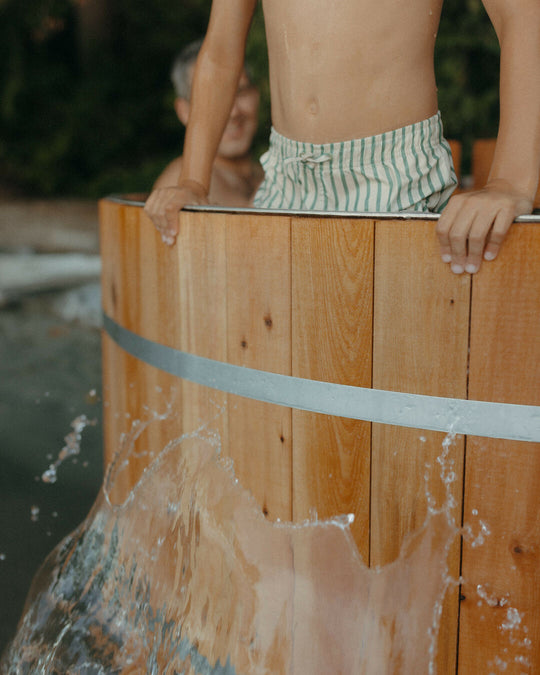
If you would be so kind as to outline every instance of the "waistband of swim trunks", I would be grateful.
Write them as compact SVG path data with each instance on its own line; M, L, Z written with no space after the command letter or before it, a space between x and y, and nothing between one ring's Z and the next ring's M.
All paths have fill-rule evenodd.
M272 127L270 135L270 149L285 158L319 157L324 156L327 160L334 159L338 160L343 157L344 152L354 152L355 156L365 155L366 161L376 153L378 160L388 152L388 156L404 151L413 151L425 148L432 149L444 140L441 115L440 111L434 115L422 121L394 130L369 137L340 142L317 144L292 140L280 134Z

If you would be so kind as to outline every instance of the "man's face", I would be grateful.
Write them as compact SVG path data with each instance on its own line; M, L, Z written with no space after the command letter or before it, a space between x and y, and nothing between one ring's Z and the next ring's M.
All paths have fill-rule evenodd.
M241 76L233 107L218 150L218 155L228 159L233 159L244 156L249 152L258 124L259 94L255 86L251 84L245 72Z

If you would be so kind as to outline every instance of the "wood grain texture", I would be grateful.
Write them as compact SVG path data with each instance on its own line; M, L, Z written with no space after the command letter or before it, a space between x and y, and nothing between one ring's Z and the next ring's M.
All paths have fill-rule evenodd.
M540 498L538 488L540 481L540 444L535 444L468 437L467 444L464 520L471 533L464 541L462 574L465 580L461 610L459 663L461 672L484 672L487 663L498 663L505 673L540 673ZM540 405L540 243L540 225L516 225L511 231L497 260L484 266L473 282L469 398L474 399L533 405Z
M293 307L292 343L293 376L348 385L371 387L371 353L373 285L373 221L362 221L296 218L292 222ZM294 520L299 521L315 515L321 519L352 513L355 517L351 530L365 563L369 561L369 534L371 423L294 410L293 415L293 440Z
M178 308L178 263L175 249L161 250L164 246L154 228L139 207L119 205L104 201L100 205L100 243L102 254L102 302L104 311L122 326L140 335L173 347L179 345L179 316L171 317L167 307ZM116 346L109 337L103 336L103 346L105 463L108 465L122 448L126 438L137 435L134 425L142 424L146 429L134 440L129 464L116 479L114 499L118 504L123 501L144 470L168 441L182 434L182 420L178 413L181 408L181 386L178 379L135 359ZM157 423L149 423L157 416L167 418Z
M129 355L106 335L102 338L105 461L107 467L115 463L113 487L108 493L112 504L123 503L146 469L156 458L169 442L180 437L183 433L181 416L177 414L182 408L181 389L177 378L152 367Z
M210 214L202 221L195 213L181 212L180 217L180 228L177 242L179 298L177 306L171 309L171 317L178 323L180 334L180 349L188 353L223 362L227 361L227 290L226 267L226 224L222 214ZM212 435L225 456L228 452L228 429L227 394L182 380L182 425L185 433L198 432Z
M227 350L229 363L289 375L291 371L291 303L290 262L290 217L238 215L227 217ZM242 485L251 491L266 516L273 520L292 520L291 493L292 452L291 409L233 396L229 396L229 454L234 462L235 472Z
M375 224L375 287L373 341L373 388L446 397L466 398L467 350L470 290L468 277L455 277L439 260L433 222L402 222L382 221ZM372 448L371 565L386 565L397 558L407 536L421 528L427 518L430 499L439 508L448 501L445 482L440 478L441 466L437 460L442 454L443 433L373 424ZM439 648L439 672L450 672L455 660L457 613L457 595L455 591L448 599L444 610ZM449 487L456 506L452 513L459 523L462 499L463 439L451 447L448 460L457 479ZM451 573L457 578L459 574L459 543L456 538L449 560Z
M181 213L177 246L166 247L140 207L103 202L100 207L104 311L121 325L146 338L177 349L242 366L330 382L437 396L540 405L540 225L514 225L497 261L484 265L479 274L472 277L452 275L439 260L433 222L320 219L267 216ZM363 558L373 566L386 565L399 557L404 542L425 523L429 507L438 508L453 500L452 514L459 527L462 503L466 533L461 567L457 536L449 555L450 576L464 579L459 618L457 587L448 594L442 614L437 673L456 673L464 675L487 672L534 673L540 670L540 445L470 438L458 440L451 447L443 469L456 475L447 484L441 477L441 447L444 434L355 421L302 412L224 394L180 380L131 357L104 334L103 349L105 455L110 462L139 419L142 432L133 442L134 455L117 480L112 502L121 503L156 453L170 440L193 431L220 438L223 453L232 458L238 478L270 519L303 521L316 513L319 519L352 512L356 518L351 530ZM295 562L309 569L311 550L308 545L294 550ZM142 428L157 413L167 419Z

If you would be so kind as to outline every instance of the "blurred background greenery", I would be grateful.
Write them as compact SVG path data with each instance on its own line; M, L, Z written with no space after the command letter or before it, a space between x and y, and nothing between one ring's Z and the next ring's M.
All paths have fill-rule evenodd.
M5 192L36 197L71 196L94 198L113 192L147 191L165 164L180 152L182 145L182 131L172 109L173 94L169 79L170 60L184 44L204 34L212 0L0 0L0 188ZM437 43L436 60L440 103L447 137L463 141L466 173L472 139L496 135L498 119L498 42L480 0L447 0ZM270 124L264 25L259 7L246 50L256 79L262 90L261 122L255 152L264 152Z

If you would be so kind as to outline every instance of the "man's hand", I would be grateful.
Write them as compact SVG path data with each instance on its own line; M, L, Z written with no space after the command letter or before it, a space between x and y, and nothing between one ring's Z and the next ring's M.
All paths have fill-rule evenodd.
M443 262L450 263L452 271L457 274L465 272L472 274L479 270L483 258L487 261L494 260L510 227L517 216L532 213L533 200L518 192L505 181L493 181L480 190L470 193L463 193L452 197L438 221L436 232L439 240Z
M160 233L164 244L174 245L178 231L178 214L186 205L199 205L208 204L208 200L203 187L190 181L182 186L157 189L152 192L146 202L144 209L149 216Z

